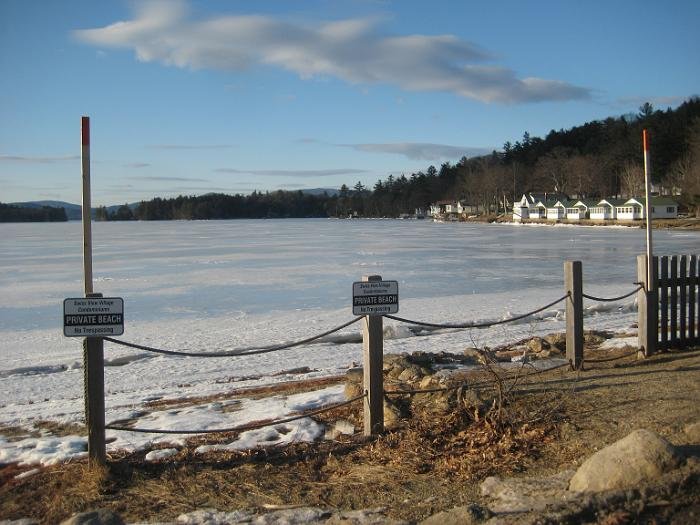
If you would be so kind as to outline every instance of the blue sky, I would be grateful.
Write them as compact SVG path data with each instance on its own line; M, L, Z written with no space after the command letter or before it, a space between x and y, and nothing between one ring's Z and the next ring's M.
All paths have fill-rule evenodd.
M664 110L700 92L700 31L700 1L555 1L521 2L334 0L289 1L197 0L184 1L0 0L0 202L52 199L80 202L80 116L91 116L93 205L107 205L182 194L332 187L361 181L370 187L378 180L501 148L504 142L520 140L524 131L536 136L589 121L634 112L645 100Z

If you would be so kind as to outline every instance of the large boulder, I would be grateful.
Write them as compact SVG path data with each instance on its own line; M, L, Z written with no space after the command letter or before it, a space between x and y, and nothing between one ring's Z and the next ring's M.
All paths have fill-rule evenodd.
M679 466L680 462L679 454L671 444L659 435L649 430L641 429L633 432L624 438L601 450L594 454L584 462L571 479L568 490L576 492L616 490L634 487L644 482L648 482Z
M684 429L684 431L690 443L694 445L700 445L700 421L687 425Z
M481 484L481 495L490 499L489 509L496 513L521 513L533 511L542 511L549 507L567 504L579 495L567 491L567 485L574 471L567 470L553 475L541 478L502 478L494 476L486 478Z

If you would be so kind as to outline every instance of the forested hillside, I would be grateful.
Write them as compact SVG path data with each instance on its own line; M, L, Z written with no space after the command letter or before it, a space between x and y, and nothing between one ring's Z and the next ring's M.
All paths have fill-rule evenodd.
M663 193L670 194L691 211L700 212L700 98L693 97L675 109L656 110L648 103L639 108L639 113L585 123L567 130L552 130L543 138L530 136L527 131L516 143L506 142L501 150L486 156L461 159L457 164L444 163L438 168L432 166L413 174L390 175L369 189L359 182L351 187L343 185L337 195L308 195L301 192L280 191L247 195L212 194L196 197L158 198L142 203L134 210L124 207L114 213L98 215L103 219L138 219L145 220L347 216L394 217L445 199L459 199L493 212L504 200L509 201L527 191L564 193L581 198L640 195L643 191L642 130L646 128L650 135L653 181Z
M68 221L65 210L62 208L51 207L45 206L37 208L22 207L0 203L0 222L49 222Z

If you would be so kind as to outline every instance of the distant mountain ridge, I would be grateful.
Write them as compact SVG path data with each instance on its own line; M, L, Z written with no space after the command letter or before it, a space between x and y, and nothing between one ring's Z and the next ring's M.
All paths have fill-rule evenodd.
M45 206L64 209L69 220L82 220L82 205L56 200L41 200L39 201L13 202L8 204L15 206L27 208L40 208ZM330 197L338 195L338 190L331 188L313 188L299 190L305 194L319 196L325 193ZM123 205L114 205L106 206L106 209L109 214L116 212L118 208ZM126 204L133 210L141 203L139 202ZM94 220L97 208L93 207L91 210L91 215Z
M69 220L81 220L82 206L62 201L48 200L42 200L40 201L17 202L9 203L9 204L15 206L27 208L40 208L45 206L64 209ZM93 213L94 215L94 208Z

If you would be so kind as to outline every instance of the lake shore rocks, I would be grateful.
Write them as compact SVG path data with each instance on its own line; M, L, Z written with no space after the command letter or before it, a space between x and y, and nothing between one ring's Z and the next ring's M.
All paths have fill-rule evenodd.
M679 466L681 459L679 454L671 444L656 433L643 429L639 429L620 440L595 453L584 462L571 479L568 489L573 492L597 492L607 490L624 489L637 486L642 483L650 481Z

